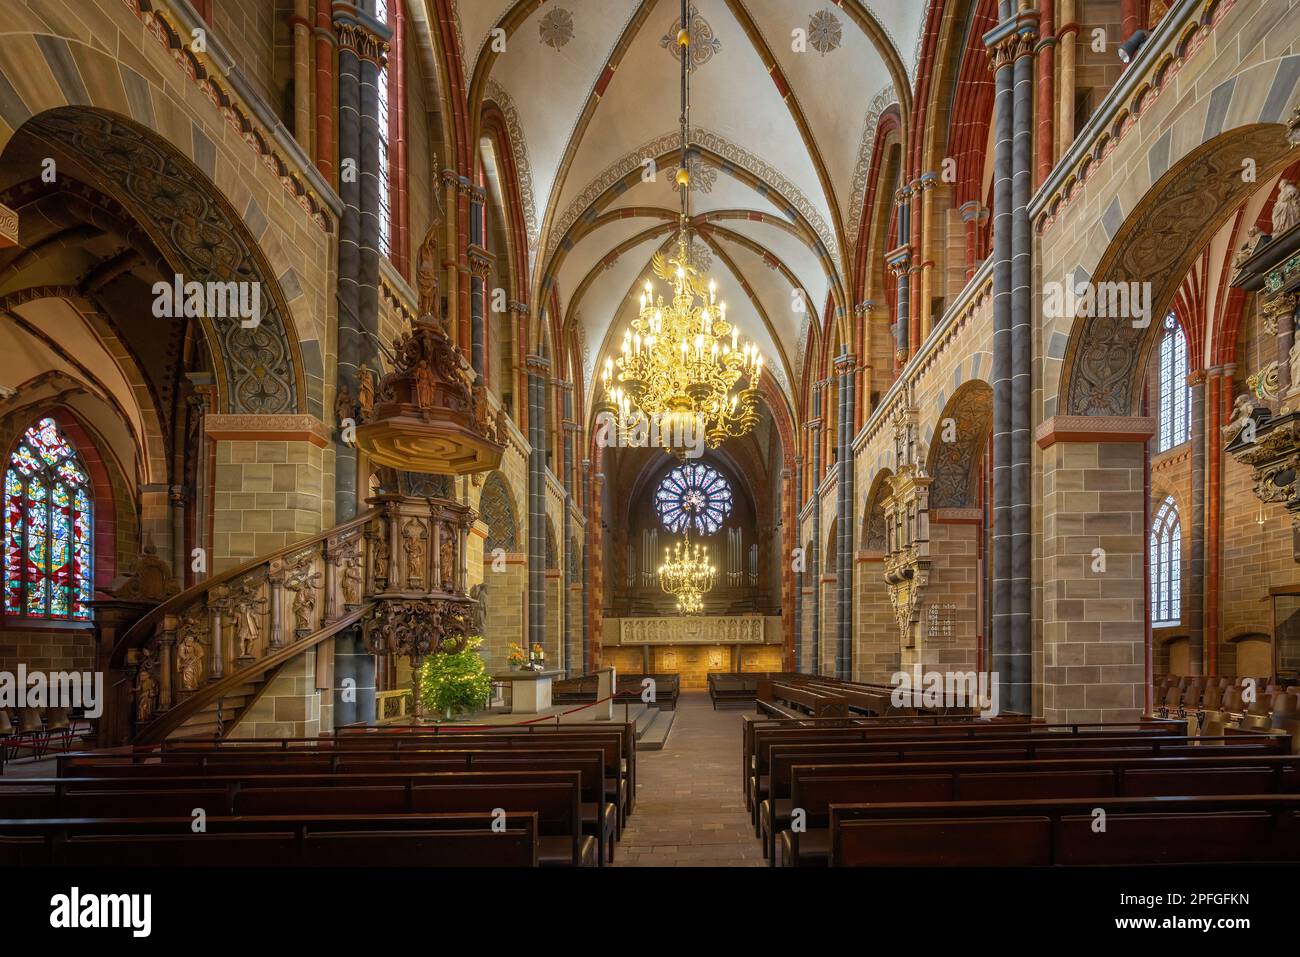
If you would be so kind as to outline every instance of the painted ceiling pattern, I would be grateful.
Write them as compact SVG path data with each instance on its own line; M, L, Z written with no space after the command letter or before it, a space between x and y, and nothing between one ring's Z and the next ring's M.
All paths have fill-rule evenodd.
M691 0L691 210L696 226L707 226L711 271L744 333L758 344L783 392L802 377L800 367L826 306L849 310L847 270L862 217L879 119L891 103L909 101L911 92L895 89L894 76L914 78L928 0L841 0L795 5L786 0ZM469 78L482 61L488 89L511 125L515 169L527 173L529 239L535 254L532 289L558 288L568 306L560 321L586 343L585 382L615 344L654 254L670 239L679 201L673 174L678 149L680 0L576 0L539 4L517 23L521 0L463 0L453 5ZM484 61L494 30L509 23L507 48Z

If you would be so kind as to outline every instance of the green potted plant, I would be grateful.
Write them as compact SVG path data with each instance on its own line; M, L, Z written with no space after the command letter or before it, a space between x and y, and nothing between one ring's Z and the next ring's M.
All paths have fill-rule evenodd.
M482 643L482 637L473 637L465 640L457 651L435 653L425 659L421 675L421 692L425 707L443 715L450 720L454 714L483 709L491 698L491 679L477 650Z

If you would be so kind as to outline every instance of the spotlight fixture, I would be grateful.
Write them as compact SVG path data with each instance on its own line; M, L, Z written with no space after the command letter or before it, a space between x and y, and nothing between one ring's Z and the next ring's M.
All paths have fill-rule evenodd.
M1145 43L1149 36L1147 30L1138 30L1129 37L1118 49L1118 55L1121 61L1126 64L1131 62Z

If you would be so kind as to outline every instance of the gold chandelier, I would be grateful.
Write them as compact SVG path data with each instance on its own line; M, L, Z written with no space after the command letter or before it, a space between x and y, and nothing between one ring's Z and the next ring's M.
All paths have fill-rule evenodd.
M756 345L740 341L737 327L726 319L726 304L716 299L717 286L691 263L688 151L689 110L690 8L682 1L682 28L676 40L681 48L681 156L676 176L681 202L675 257L667 259L657 251L652 260L653 273L672 287L672 297L657 296L650 280L641 296L639 314L624 333L619 357L607 358L603 374L604 392L622 424L639 412L659 422L660 428L682 429L702 426L707 446L717 449L726 439L747 434L757 424L759 386L764 360Z
M665 562L658 569L660 587L665 593L676 598L678 611L683 614L696 614L703 610L703 596L713 589L716 578L716 569L702 545L691 545L688 534L673 547L665 550Z

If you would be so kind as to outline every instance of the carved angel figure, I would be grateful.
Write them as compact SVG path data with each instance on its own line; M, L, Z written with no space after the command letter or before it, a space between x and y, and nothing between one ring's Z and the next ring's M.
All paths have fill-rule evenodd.
M1300 190L1290 181L1284 179L1280 181L1278 195L1275 201L1272 214L1272 236L1278 237L1300 222Z

